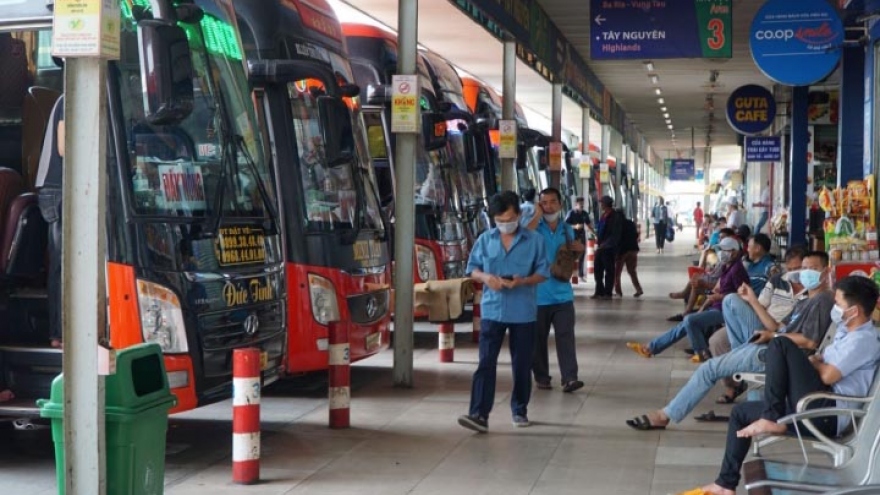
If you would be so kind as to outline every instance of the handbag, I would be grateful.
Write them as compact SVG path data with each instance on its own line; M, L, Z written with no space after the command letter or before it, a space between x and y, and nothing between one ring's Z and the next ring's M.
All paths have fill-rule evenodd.
M675 238L675 226L671 224L668 224L666 234L666 241L669 242L673 242Z
M550 272L552 277L560 281L569 282L576 267L576 263L579 257L580 251L576 250L571 238L569 237L567 228L563 226L563 232L565 236L566 242L557 249L553 262L550 266Z

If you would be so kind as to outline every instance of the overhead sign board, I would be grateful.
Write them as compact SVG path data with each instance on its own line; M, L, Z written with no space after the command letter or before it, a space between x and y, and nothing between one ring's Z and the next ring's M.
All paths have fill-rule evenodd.
M777 108L774 96L768 89L757 85L746 85L738 88L729 96L727 103L727 120L731 127L737 132L744 135L752 135L759 134L769 129L775 119Z
M746 162L780 162L782 159L782 150L781 137L774 136L772 137L747 137L745 140L745 154Z
M733 41L732 0L642 0L591 0L591 59L598 60L685 58L731 58Z
M823 79L835 69L841 57L844 34L843 23L832 5L825 0L770 0L761 7L752 22L750 32L750 50L755 63L766 76L777 83L793 86L807 86Z
M53 18L52 55L59 57L69 57L100 58L116 60L120 55L120 38L121 16L120 3L115 0L55 0L54 5Z
M392 80L392 132L397 133L418 133L420 129L419 106L419 85L418 76L414 75L393 75Z
M695 174L695 163L693 159L671 159L668 164L669 180L676 181L693 181Z
M511 159L516 158L517 150L517 124L516 120L499 120L499 149L498 154L499 158L504 158Z

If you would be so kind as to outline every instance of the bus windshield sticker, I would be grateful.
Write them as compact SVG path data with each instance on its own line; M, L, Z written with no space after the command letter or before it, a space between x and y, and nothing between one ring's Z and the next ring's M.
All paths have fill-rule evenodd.
M192 210L205 210L207 206L201 167L190 164L177 163L175 164L164 164L158 166L163 201L165 209L194 211Z
M263 229L245 226L220 227L215 243L219 263L223 266L264 262L266 258L265 247L265 235Z

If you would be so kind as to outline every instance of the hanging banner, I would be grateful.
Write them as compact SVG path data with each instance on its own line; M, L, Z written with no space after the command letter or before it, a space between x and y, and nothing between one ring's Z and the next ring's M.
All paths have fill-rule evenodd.
M414 75L393 75L392 80L392 120L391 125L393 133L420 133L419 105L419 87L418 76Z
M695 174L695 163L694 159L673 159L669 161L669 180L674 181L693 181Z
M836 68L841 57L844 38L844 29L842 21L832 5L825 0L770 0L759 9L752 22L750 33L750 50L755 63L766 76L777 83L793 86L807 86L823 79Z
M549 145L549 162L548 167L550 171L554 172L558 172L562 170L563 146L562 142L551 142Z
M738 88L729 96L727 103L727 121L736 132L748 136L762 133L771 127L776 116L777 107L773 94L766 88L756 85L746 85Z
M504 158L511 159L516 158L517 152L517 124L516 120L499 120L499 149L498 154L499 158Z

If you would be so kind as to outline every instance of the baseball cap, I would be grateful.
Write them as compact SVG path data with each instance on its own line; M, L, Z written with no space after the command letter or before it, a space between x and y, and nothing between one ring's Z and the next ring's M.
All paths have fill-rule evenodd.
M731 237L726 237L719 242L714 246L716 249L725 251L738 250L740 249L740 245L738 241Z

